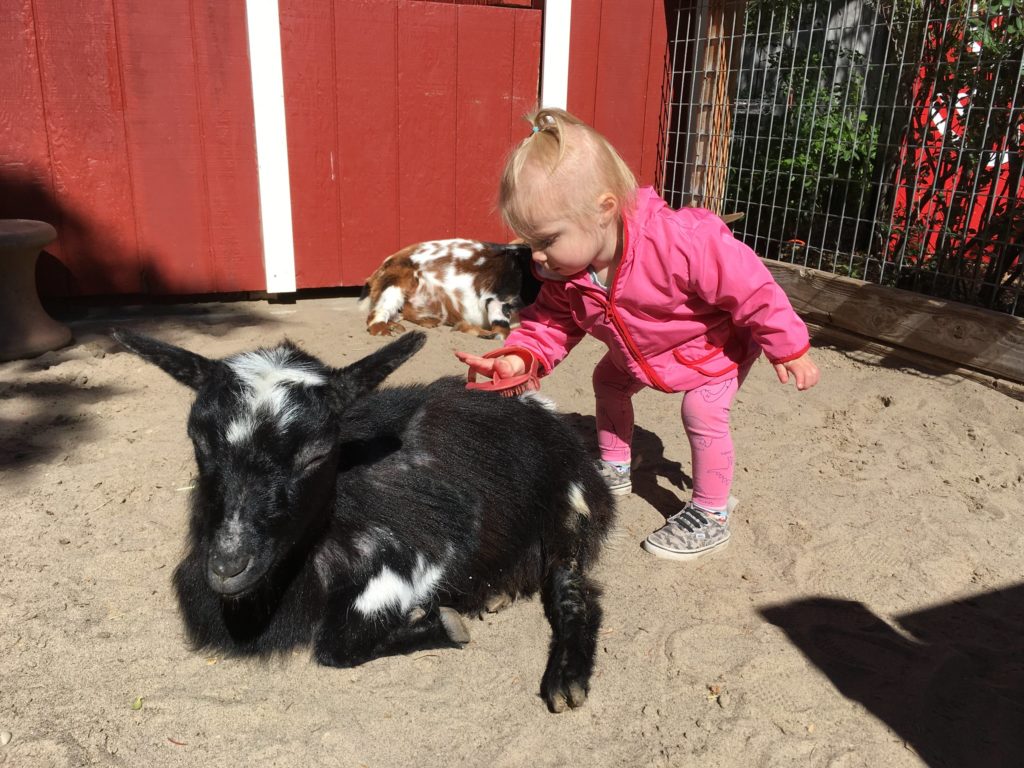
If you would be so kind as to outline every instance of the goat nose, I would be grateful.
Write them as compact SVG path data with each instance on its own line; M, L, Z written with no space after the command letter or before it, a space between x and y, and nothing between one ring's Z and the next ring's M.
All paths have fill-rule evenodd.
M250 563L251 557L245 554L231 554L220 552L215 552L211 555L210 562L211 570L218 576L222 578L230 578L236 576L244 571Z

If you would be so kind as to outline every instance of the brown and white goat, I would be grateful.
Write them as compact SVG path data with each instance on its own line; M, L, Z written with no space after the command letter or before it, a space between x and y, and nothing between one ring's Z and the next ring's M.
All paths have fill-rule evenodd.
M531 250L523 244L501 244L465 239L448 239L420 243L409 246L387 257L366 282L361 298L361 307L368 312L367 329L373 335L391 336L405 332L398 318L426 327L449 325L459 331L486 338L505 337L518 321L518 311L535 298L540 284L531 272Z

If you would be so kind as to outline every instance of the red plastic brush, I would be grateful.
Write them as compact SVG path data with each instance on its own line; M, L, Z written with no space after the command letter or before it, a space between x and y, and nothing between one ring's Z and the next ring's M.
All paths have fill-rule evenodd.
M467 389L473 390L497 392L506 397L517 396L529 391L536 391L540 389L538 362L535 356L528 350L518 347L503 347L487 353L481 356L488 359L512 355L521 358L527 367L524 373L514 376L501 378L495 370L491 380L476 382L476 372L471 369L468 374Z

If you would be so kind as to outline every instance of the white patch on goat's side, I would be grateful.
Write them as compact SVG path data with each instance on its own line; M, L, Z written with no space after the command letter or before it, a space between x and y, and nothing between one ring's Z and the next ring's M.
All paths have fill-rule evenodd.
M370 323L388 323L400 313L405 302L405 298L401 288L397 286L390 286L381 292L374 309L373 317L371 319Z
M460 245L451 248L450 253L454 260L467 260L478 254L478 249L465 245Z
M410 299L410 306L417 316L422 318L431 317L436 317L442 322L448 322L448 313L446 303L438 298L445 292L443 287L430 270L419 270L416 274L416 292Z
M430 593L441 578L442 570L439 565L428 563L422 554L418 554L410 580L403 578L386 566L382 567L380 573L370 579L365 588L354 603L354 607L367 617L393 607L406 614L412 607L422 602Z
M458 305L462 307L463 317L468 323L479 326L484 325L484 316L479 303L474 285L474 275L469 272L458 271L455 267L449 267L442 275L442 284L445 291L448 295L457 301Z
M370 579L365 588L354 603L355 608L367 616L380 612L393 605L404 611L411 607L413 591L410 584L385 566L380 573Z
M529 402L534 402L539 406L549 411L553 412L557 412L557 405L550 399L536 391L527 391L519 396L519 399Z
M410 258L413 262L421 265L427 261L431 261L440 256L443 256L448 247L449 240L443 240L441 241L429 241L422 243L410 254Z
M422 242L414 252L410 254L410 258L416 265L423 266L429 262L441 257L450 256L455 259L466 259L485 249L483 245L476 241L458 238L435 241Z
M569 487L568 500L571 507L582 517L590 517L590 510L584 498L583 490L578 483L572 482Z

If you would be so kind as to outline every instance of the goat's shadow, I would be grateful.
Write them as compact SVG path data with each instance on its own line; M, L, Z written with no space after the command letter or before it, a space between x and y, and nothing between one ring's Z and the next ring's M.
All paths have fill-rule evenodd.
M839 693L862 704L914 748L931 768L1008 768L1022 765L1024 752L1024 584L896 617L896 621L911 637L899 633L860 603L826 598L811 598L761 609L762 616L781 628L801 652L829 678Z
M105 355L122 351L109 337L110 327L122 325L160 336L188 333L219 337L250 326L277 326L277 319L252 311L248 305L217 296L217 304L177 306L181 296L163 295L76 296L86 287L117 285L105 276L111 264L148 264L144 282L146 290L160 291L166 282L155 270L156 259L144 252L117 252L118 245L109 238L101 223L71 208L42 181L0 168L0 219L16 218L39 219L53 224L58 230L57 246L40 252L36 272L44 305L52 316L70 325L75 338L71 345L33 358L0 362L0 469L26 470L55 460L77 444L94 442L98 434L99 417L96 406L129 390L118 383L96 385L90 368L94 363L101 372ZM191 295L190 301L215 298ZM80 365L59 366L76 360Z
M639 426L635 426L632 444L633 468L631 475L633 494L643 499L665 518L677 513L689 497L692 486L692 477L685 473L681 464L666 457L664 443L656 434ZM594 456L598 455L595 416L569 412L565 417L580 436L589 452ZM663 477L672 488L663 487L658 480ZM677 488L681 495L672 490Z

